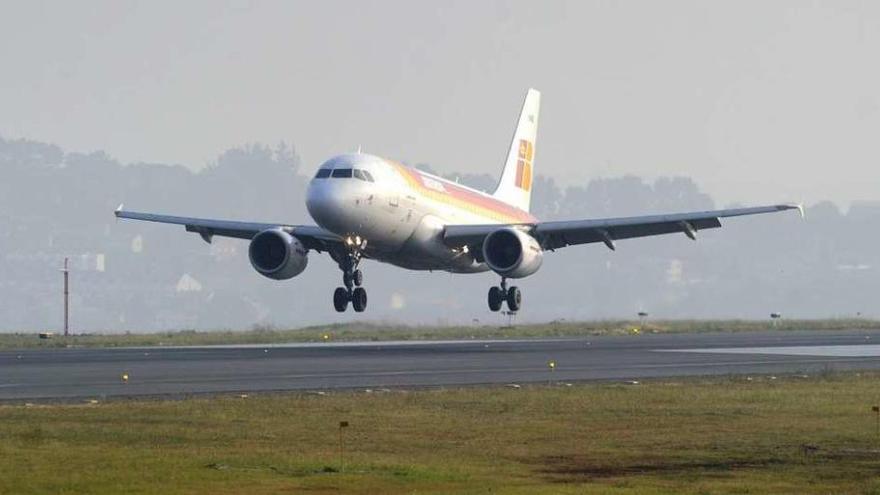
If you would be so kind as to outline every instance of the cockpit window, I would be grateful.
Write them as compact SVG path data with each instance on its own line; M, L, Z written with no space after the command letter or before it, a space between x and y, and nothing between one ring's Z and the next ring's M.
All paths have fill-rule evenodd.
M374 182L373 178L369 172L365 170L359 169L355 169L354 172L354 177L368 182Z
M326 168L322 168L317 171L315 178L318 179L322 179L330 177L337 178L356 178L368 182L375 182L373 176L368 171L361 169L342 168L336 169Z

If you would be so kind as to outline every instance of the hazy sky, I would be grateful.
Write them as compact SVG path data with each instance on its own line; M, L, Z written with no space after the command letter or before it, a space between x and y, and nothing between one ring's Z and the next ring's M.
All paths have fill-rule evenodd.
M524 90L532 85L544 94L537 152L537 169L565 184L595 176L689 174L719 200L752 202L880 199L880 2L775 2L763 1L627 2L410 2L219 2L9 2L0 2L0 135L50 141L76 151L103 149L120 160L180 163L199 169L227 147L251 141L295 143L309 171L329 155L357 148L406 161L430 163L439 169L499 173Z

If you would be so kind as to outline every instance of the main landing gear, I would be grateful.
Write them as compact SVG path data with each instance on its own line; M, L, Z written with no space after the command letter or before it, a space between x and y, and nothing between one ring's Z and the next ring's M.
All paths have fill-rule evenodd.
M345 312L350 301L355 312L363 312L367 305L367 291L362 287L363 281L363 273L358 267L362 254L362 249L366 247L366 240L361 241L360 236L355 239L350 238L346 239L346 244L350 251L340 259L339 266L343 273L343 281L344 287L337 287L334 292L333 299L334 308L338 312Z
M489 289L488 296L488 304L491 311L496 312L500 310L504 302L506 301L509 311L514 312L518 311L521 307L522 303L522 294L519 288L515 286L508 288L505 278L502 278L500 286L494 286Z

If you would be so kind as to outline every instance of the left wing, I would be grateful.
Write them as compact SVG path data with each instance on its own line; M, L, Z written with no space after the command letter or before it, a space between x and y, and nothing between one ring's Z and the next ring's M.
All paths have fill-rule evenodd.
M115 211L115 216L119 218L180 225L185 226L186 231L197 233L207 242L211 242L213 236L220 236L244 239L251 239L259 232L269 229L281 229L292 235L296 236L307 248L319 251L328 251L331 246L343 242L337 235L316 226L298 226L276 223L265 223L222 220L175 216L126 211L121 204Z
M683 233L692 239L696 239L696 234L700 229L717 228L721 226L720 218L768 213L797 209L803 217L803 209L802 205L785 204L779 205L663 215L584 220L541 222L532 224L460 225L451 225L446 227L444 233L444 242L451 247L467 246L473 251L477 252L486 236L501 227L512 226L521 228L536 238L545 250L551 250L572 245L602 242L610 249L615 249L615 240L675 233Z

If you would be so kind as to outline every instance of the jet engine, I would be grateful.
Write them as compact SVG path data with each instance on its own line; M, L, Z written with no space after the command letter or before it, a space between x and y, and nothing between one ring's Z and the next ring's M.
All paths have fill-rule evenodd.
M251 241L249 247L249 255L250 261L255 270L266 277L276 280L284 280L289 279L303 272L308 264L307 250L299 239L282 230L276 229L270 229L258 233Z
M495 272L504 277L511 278L522 278L533 274L540 268L543 258L543 251L536 239L518 229L508 227L499 229L491 233L483 241L483 256L488 266Z

